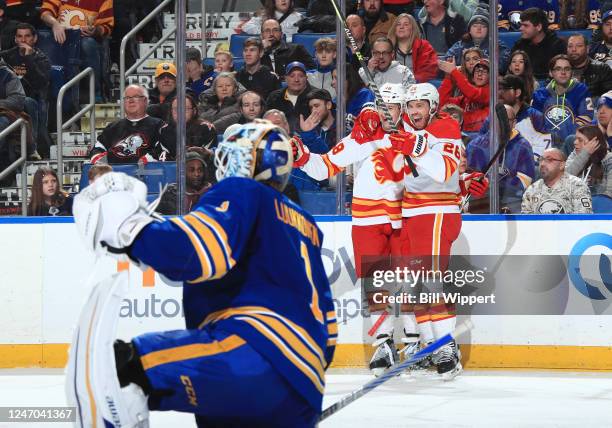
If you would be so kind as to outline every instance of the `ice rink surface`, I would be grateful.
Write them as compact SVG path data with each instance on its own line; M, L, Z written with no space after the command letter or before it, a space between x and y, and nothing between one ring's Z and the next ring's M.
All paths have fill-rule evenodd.
M392 380L350 405L320 424L321 427L375 428L398 427L564 427L612 427L612 373L549 371L545 372L525 371L467 371L451 382L445 382L432 375L406 375ZM0 406L65 406L63 387L64 378L61 370L17 370L0 370ZM327 392L324 403L325 408L372 378L366 371L332 371L327 377ZM195 427L192 415L171 412L154 412L151 418L151 427ZM0 427L15 428L37 426L55 428L72 426L60 423L34 424L0 423Z

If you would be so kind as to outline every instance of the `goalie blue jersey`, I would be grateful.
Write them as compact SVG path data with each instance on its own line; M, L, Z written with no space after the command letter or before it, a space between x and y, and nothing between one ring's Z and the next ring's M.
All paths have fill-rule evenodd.
M172 280L184 281L183 300L187 329L219 330L239 336L267 360L312 407L320 412L324 387L324 371L332 360L337 334L337 328L330 287L321 258L322 233L311 216L276 190L250 179L233 177L222 180L205 193L191 213L162 222L149 224L138 236L131 249L131 255Z

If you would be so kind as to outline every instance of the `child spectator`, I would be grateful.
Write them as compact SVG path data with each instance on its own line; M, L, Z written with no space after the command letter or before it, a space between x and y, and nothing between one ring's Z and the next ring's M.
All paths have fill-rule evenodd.
M49 167L43 166L38 169L34 175L32 187L32 194L27 210L28 216L71 216L72 212L73 198L61 189L58 180L57 173Z
M309 84L314 88L327 90L333 99L337 96L335 90L332 86L332 72L335 68L336 52L336 43L335 39L327 38L321 38L316 41L314 45L316 53L317 67L316 69L307 71L307 76Z
M464 123L463 130L467 132L478 132L489 114L489 61L482 58L474 68L474 84L470 83L468 79L453 63L455 62L439 61L439 68L447 74L439 89L441 107L450 102L459 105L464 111ZM453 98L452 93L455 86L461 94Z
M425 83L432 79L436 78L438 72L437 63L437 54L429 42L421 37L419 26L413 16L406 13L401 13L396 19L389 30L388 37L392 42L394 46L396 61L412 70L417 83Z
M93 184L97 178L109 172L112 172L113 170L112 166L107 164L96 164L98 165L93 165L89 168L88 173L88 181L89 185Z
M215 52L215 67L214 69L216 73L227 72L233 72L233 58L232 54L228 51L223 50L219 50Z

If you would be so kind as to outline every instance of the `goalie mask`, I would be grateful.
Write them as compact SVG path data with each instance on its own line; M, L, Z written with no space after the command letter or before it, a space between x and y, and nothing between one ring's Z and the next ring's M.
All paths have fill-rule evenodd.
M280 191L284 189L292 172L293 156L291 145L285 131L267 121L260 121L239 126L225 138L218 146L215 152L216 177L219 181L227 177L247 177L270 185Z

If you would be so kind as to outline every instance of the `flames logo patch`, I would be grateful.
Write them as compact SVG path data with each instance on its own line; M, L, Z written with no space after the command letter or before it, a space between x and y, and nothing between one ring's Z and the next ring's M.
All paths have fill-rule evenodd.
M374 176L378 183L383 184L388 181L397 182L402 181L404 174L404 162L402 154L393 148L383 148L377 150L371 155L371 159L374 166Z

